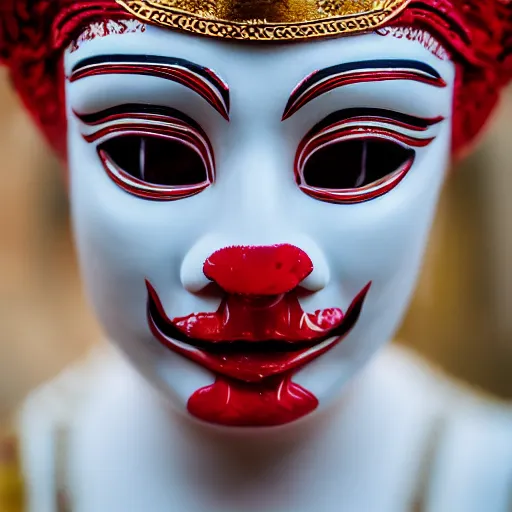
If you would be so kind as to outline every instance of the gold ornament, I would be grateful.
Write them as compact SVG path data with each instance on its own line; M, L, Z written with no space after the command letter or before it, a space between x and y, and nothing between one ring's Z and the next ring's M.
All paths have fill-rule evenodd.
M227 39L262 41L286 41L338 36L374 30L399 13L406 7L410 0L115 0L118 4L140 20L147 23L201 35Z

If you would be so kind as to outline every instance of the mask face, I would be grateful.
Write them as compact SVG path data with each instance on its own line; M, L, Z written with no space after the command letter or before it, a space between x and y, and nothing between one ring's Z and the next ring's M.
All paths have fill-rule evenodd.
M229 426L271 426L289 423L329 404L377 349L393 336L413 291L449 158L455 65L423 42L376 33L314 42L279 45L234 44L143 26L101 38L86 37L66 52L65 60L72 212L82 271L89 295L109 338L127 354L135 366L182 410L206 422Z

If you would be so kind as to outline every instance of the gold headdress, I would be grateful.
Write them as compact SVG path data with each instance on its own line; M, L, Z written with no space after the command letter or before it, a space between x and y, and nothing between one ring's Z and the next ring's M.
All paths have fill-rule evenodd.
M344 35L372 30L380 26L404 9L410 0L116 0L117 3L133 15L144 22L198 34L229 39L263 41L282 41L308 39Z

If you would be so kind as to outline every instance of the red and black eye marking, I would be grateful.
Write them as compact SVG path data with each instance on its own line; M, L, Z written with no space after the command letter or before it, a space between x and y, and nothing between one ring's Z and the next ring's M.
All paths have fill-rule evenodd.
M425 131L432 126L444 120L444 117L440 116L433 118L423 118L391 110L378 108L347 108L330 114L314 126L307 136L311 136L319 132L328 127L344 121L357 121L362 124L367 121L391 121L393 125L399 127L420 132Z
M360 203L383 195L398 185L407 174L414 162L416 154L414 149L428 146L435 139L425 133L433 126L443 121L444 117L428 118L421 118L384 109L368 108L340 110L328 116L314 127L301 142L298 149L295 164L295 176L299 188L310 196L323 201L345 204Z
M409 80L424 83L436 87L446 87L446 83L437 71L432 67L422 62L411 60L374 60L341 64L316 71L304 79L293 91L286 105L282 120L288 119L300 109L315 98L334 89L355 83L387 81L392 80Z
M172 57L140 55L102 55L82 60L74 67L69 78L70 82L75 82L81 79L94 76L118 74L127 74L153 76L178 83L192 90L201 96L227 120L229 120L230 102L229 88L226 83L222 80L211 70L186 60Z
M180 199L199 194L214 182L215 165L212 147L205 133L197 123L181 112L168 107L132 104L126 104L90 114L75 113L76 117L87 126L99 127L95 132L82 135L88 143L98 143L98 154L108 177L126 191L141 198L163 201Z
M89 126L94 126L107 125L111 123L120 122L104 128L105 132L101 136L97 136L98 131L93 135L83 137L89 142L93 142L107 134L120 130L124 131L128 121L137 120L152 123L159 122L165 125L177 121L180 125L191 128L199 133L207 140L206 135L199 124L181 111L170 107L144 104L133 103L115 106L101 111L88 114L73 112L80 121Z

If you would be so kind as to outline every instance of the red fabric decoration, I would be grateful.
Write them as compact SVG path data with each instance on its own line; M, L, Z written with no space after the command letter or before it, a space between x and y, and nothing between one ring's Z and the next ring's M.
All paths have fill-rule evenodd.
M460 155L481 132L498 101L501 90L512 78L512 0L412 0L400 17L392 21L391 25L400 26L412 26L428 30L451 54L451 58L457 65L457 71L454 110L452 147L455 154Z
M62 62L62 55L64 50L78 33L90 23L108 18L118 19L130 17L112 0L0 0L0 61L5 62L10 70L12 82L33 118L61 159L66 160L66 117L64 105L64 72Z
M453 151L459 153L472 142L482 129L497 102L501 90L512 78L512 4L510 0L412 0L401 15L390 22L390 26L412 26L426 30L436 37L450 53L457 66L457 81L455 97L453 128ZM130 18L129 14L118 6L114 0L0 0L0 60L9 66L13 83L27 107L53 147L64 160L66 153L66 121L64 112L62 54L66 46L91 22L107 19Z

